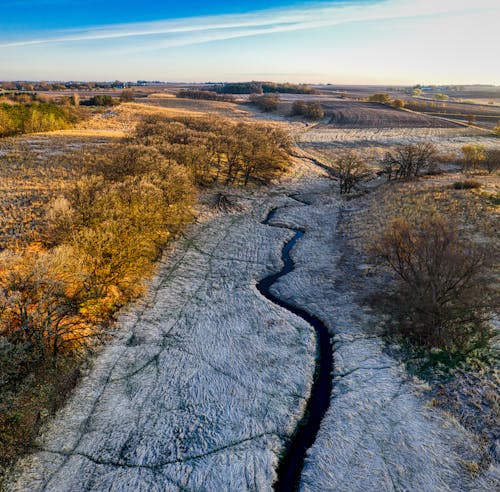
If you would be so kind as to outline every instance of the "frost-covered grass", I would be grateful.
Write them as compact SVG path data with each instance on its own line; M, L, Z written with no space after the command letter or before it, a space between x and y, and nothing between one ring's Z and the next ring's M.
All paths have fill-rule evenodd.
M411 144L422 142L435 144L440 152L460 154L462 146L472 143L480 143L489 148L496 148L500 145L498 139L492 136L487 132L481 130L468 128L380 128L346 129L332 129L321 126L301 134L298 138L299 145L315 148L335 149L357 148L367 155L383 156L388 147Z
M482 442L466 430L452 417L429 405L425 396L428 386L420 381L409 377L404 364L387 353L382 334L381 318L362 304L360 297L372 280L344 240L338 225L350 213L349 208L358 206L353 201L341 206L333 191L325 186L302 190L301 198L313 203L308 207L290 207L277 216L276 221L305 229L305 237L292 252L297 269L279 283L278 293L310 311L327 324L332 333L334 356L333 389L330 407L323 421L317 440L309 452L302 475L301 490L309 491L414 490L490 490L494 485L498 468L493 466L482 475L472 475L465 463L476 463L481 456Z
M255 288L256 280L279 268L279 252L289 232L260 224L269 209L280 204L280 195L273 199L257 194L250 200L241 201L244 212L208 218L192 228L169 252L156 277L149 294L140 305L122 315L118 336L103 352L68 404L46 428L38 444L39 451L21 461L16 470L16 479L5 486L8 490L81 490L113 488L131 490L217 490L269 490L275 476L275 469L286 438L292 434L305 406L314 368L315 344L312 330L305 322L263 298Z

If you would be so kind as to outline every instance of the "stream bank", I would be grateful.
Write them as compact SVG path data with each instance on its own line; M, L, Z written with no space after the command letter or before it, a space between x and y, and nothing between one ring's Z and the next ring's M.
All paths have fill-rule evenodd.
M257 284L258 291L272 302L300 317L312 326L316 332L318 350L316 360L316 365L311 393L307 403L304 415L299 423L284 452L277 470L278 478L274 485L274 491L279 492L289 492L297 489L300 481L300 477L307 451L313 444L320 427L321 421L327 410L330 402L332 362L330 336L327 328L320 320L303 309L287 302L273 294L271 288L279 279L294 271L294 263L290 254L295 245L305 234L301 229L289 228L295 235L284 244L281 255L283 266L281 270L266 277ZM275 208L270 211L263 224L273 226L272 220L280 208ZM285 228L282 224L273 227ZM303 206L308 206L303 201Z

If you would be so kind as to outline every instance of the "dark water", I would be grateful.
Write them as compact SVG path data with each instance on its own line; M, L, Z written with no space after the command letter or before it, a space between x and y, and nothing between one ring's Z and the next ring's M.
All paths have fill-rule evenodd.
M330 341L330 336L326 327L319 319L300 308L296 307L277 297L270 292L271 286L280 278L294 270L294 262L290 256L290 252L298 241L304 236L304 232L298 229L288 228L294 232L294 236L284 245L281 256L284 265L281 270L261 280L257 285L257 289L267 298L274 303L290 311L303 319L314 327L318 343L318 350L314 381L310 398L307 403L305 415L300 422L281 459L278 469L278 479L275 485L275 491L279 492L296 490L299 484L301 474L307 449L311 447L314 442L319 429L321 421L329 406L331 389L332 353ZM278 209L273 209L262 224L268 225L276 213Z

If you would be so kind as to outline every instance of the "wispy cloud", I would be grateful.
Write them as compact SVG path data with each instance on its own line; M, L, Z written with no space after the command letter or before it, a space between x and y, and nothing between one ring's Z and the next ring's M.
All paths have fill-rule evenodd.
M136 51L157 49L231 39L241 37L335 26L348 23L447 14L493 8L497 7L497 0L477 0L472 4L465 0L383 0L369 3L361 2L336 3L307 5L301 8L273 9L238 15L224 15L197 17L173 20L111 25L54 32L39 38L9 40L0 43L0 49L39 45L67 43L82 43L94 41L126 41L127 50Z

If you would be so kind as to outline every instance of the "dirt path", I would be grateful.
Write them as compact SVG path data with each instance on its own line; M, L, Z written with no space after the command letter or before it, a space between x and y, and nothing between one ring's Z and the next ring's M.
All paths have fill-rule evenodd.
M493 478L472 479L460 461L474 452L472 439L458 425L427 406L416 385L406 379L403 367L384 353L375 316L360 309L356 301L357 282L363 281L336 231L344 207L327 179L309 163L302 163L294 179L272 189L236 198L243 211L206 218L191 229L167 256L144 302L122 316L117 337L99 356L70 401L45 430L36 453L19 462L5 490L56 491L271 491L281 456L303 415L311 392L316 354L316 338L311 324L260 295L256 282L281 269L282 246L294 236L290 228L305 231L290 253L295 269L269 287L272 294L322 320L333 337L333 388L328 409L301 473L301 489L309 491L398 490L492 490ZM270 210L280 207L272 222L285 228L262 224ZM311 205L300 207L292 196Z

